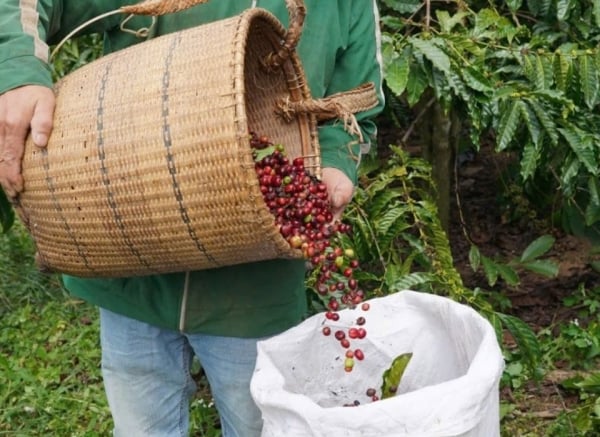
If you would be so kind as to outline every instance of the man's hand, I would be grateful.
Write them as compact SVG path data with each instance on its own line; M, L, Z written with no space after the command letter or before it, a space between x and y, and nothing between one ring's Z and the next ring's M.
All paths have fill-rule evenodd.
M39 147L46 147L52 128L55 99L53 90L44 86L32 85L27 85L6 92L0 96L0 184L9 197L15 197L23 188L23 180L21 169L25 141L30 131L34 143Z
M322 169L322 181L326 184L328 191L328 195L330 200L333 217L333 221L341 220L342 215L345 208L352 198L354 189L354 186L352 182L341 170L335 168L327 167Z

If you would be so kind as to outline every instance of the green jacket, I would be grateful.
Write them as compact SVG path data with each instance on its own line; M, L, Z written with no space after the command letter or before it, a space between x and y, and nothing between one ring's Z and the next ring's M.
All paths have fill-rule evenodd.
M72 294L98 306L165 328L227 336L256 337L278 333L298 323L306 312L305 266L302 260L273 260L208 270L130 278L106 279L85 279L64 275L64 284ZM375 0L305 0L307 13L298 50L313 97L319 98L350 89L366 82L374 82L379 93L379 104L376 108L356 115L365 139L370 141L377 132L372 119L383 107L381 62L379 48L378 17ZM136 1L100 0L5 0L0 3L0 93L27 84L53 85L48 62L48 44L55 44L79 25L99 15ZM284 0L212 0L205 4L158 18L150 32L151 37L229 17L255 6L269 10L287 27L288 14ZM338 167L356 182L356 156L360 150L349 151L347 145L353 140L339 123L330 123L318 127L323 167ZM85 31L104 33L106 53L143 41L139 37L121 30L122 13L88 25ZM126 23L128 28L137 29L151 25L150 17L136 17Z

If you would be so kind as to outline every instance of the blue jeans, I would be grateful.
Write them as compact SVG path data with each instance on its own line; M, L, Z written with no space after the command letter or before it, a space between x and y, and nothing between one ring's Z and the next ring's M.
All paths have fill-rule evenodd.
M261 415L251 396L249 387L255 364L257 339L222 337L198 334L185 334L175 331L163 329L101 309L100 314L101 327L102 371L106 393L114 422L114 437L157 437L188 436L190 399L195 394L196 387L190 373L193 356L197 356L206 375L221 421L223 437L259 437L262 425Z

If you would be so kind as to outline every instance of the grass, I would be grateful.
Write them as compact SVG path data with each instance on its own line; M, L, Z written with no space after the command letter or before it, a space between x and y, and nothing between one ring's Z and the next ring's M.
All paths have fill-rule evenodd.
M22 437L39 436L111 436L112 421L104 393L101 376L98 314L97 309L79 300L71 298L64 290L58 277L43 275L34 267L32 243L20 227L16 226L10 233L0 236L0 339L0 436ZM191 405L191 432L192 436L217 437L221 435L218 425L218 417L200 368L196 363L194 370L199 389Z

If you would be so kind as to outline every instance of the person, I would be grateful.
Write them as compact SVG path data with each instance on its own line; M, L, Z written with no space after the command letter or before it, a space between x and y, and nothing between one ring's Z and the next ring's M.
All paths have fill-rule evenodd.
M250 437L260 435L262 423L260 412L251 397L250 382L255 366L257 341L278 334L300 322L308 311L305 287L305 265L303 261L278 259L208 270L126 278L81 278L63 275L64 287L73 295L99 307L103 381L114 424L114 436L178 436L188 434L189 402L196 389L189 369L195 355L200 362L210 385L225 437ZM0 183L8 197L17 196L24 188L21 166L25 140L29 134L37 147L45 147L51 134L55 99L49 64L49 45L56 44L78 26L99 15L134 2L113 0L4 0L0 6ZM374 118L384 106L378 13L375 0L305 0L306 18L297 50L313 97L320 98L370 82L376 85L379 102L374 109L355 114L366 144L376 136ZM121 28L122 14L113 15L88 25L84 30L103 34L105 53L112 52L155 36L233 16L250 7L269 9L285 26L289 20L285 0L214 0L179 12L158 17L135 16L126 24L128 28L150 28L149 34L144 37ZM327 185L332 210L339 219L345 206L351 199L357 179L357 157L361 152L354 138L344 128L343 123L329 122L319 126L318 132L322 155L322 180Z

